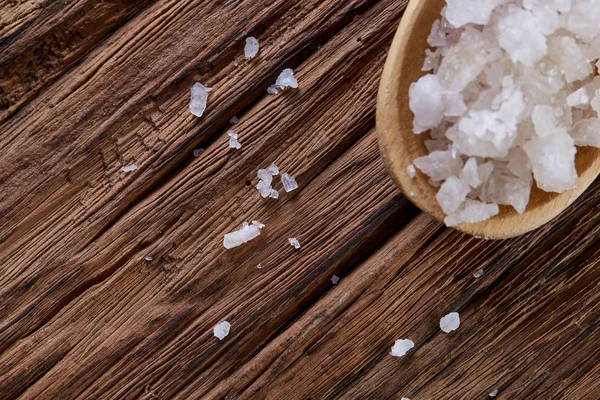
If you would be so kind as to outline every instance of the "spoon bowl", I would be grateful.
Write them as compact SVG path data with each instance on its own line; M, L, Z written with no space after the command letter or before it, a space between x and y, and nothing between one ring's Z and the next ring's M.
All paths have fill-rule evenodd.
M429 32L434 21L440 18L440 13L446 0L412 0L407 7L390 49L380 83L377 105L377 129L380 150L388 172L407 198L422 210L441 221L446 217L435 198L438 189L429 184L427 176L418 171L414 178L408 177L407 168L415 159L429 154L423 142L429 138L428 132L416 136L413 132L413 114L409 107L409 86L427 73L422 71ZM500 206L500 214L488 220L472 224L460 224L454 228L469 234L494 239L504 239L514 237L538 228L558 215L577 199L593 182L600 172L600 149L591 147L577 147L576 166L579 177L574 189L561 193L550 193L542 191L534 184L526 211L519 215L512 207Z

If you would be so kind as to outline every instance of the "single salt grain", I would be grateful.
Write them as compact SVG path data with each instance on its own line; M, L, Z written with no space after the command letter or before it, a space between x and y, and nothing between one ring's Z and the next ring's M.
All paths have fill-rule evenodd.
M154 259L152 258L154 257L149 256L145 257L145 260L147 261L151 261Z
M265 198L269 197L271 195L271 191L272 189L271 185L260 179L256 187L262 197Z
M273 163L271 163L271 165L267 168L267 172L268 171L274 176L279 174L279 170L277 166Z
M246 59L250 59L254 58L257 54L259 50L259 43L257 39L253 37L248 37L247 39L246 37L246 42L244 50L245 56Z
M213 89L206 87L200 83L196 82L191 89L191 97L189 105L190 112L197 117L202 117L207 105L208 93Z
M265 182L265 184L270 185L271 185L273 177L273 176L270 171L269 171L266 169L259 169L257 172L257 177L261 180Z
M262 269L262 265L260 263L257 265L257 269Z
M414 166L412 164L407 167L407 173L410 178L414 178L416 175L416 170Z
M272 85L267 88L267 93L275 95L278 94L278 91L275 85Z
M127 166L124 166L120 169L124 172L131 172L137 170L138 168L135 164L131 164Z
M331 281L333 285L337 285L337 283L338 283L340 279L337 275L333 275L331 278Z
M241 245L259 236L260 234L260 230L265 226L257 221L252 221L254 222L250 225L244 222L241 229L224 235L223 245L226 249L230 249Z
M460 324L460 317L458 313L456 312L451 312L445 316L440 319L440 328L443 332L448 333L453 331L459 328Z
M213 330L214 336L218 338L220 340L224 339L229 334L231 326L229 322L225 321L223 321L215 326Z
M282 71L275 82L275 86L279 89L294 88L298 88L298 82L294 75L293 69L287 68Z
M198 148L193 151L193 156L197 158L198 157L206 150L202 148Z
M294 247L294 248L299 249L301 246L299 242L296 238L288 238L289 243Z
M278 191L274 189L271 189L269 195L269 197L274 199L278 199L279 195Z
M230 124L237 124L239 122L239 118L237 116L233 116L230 120Z
M496 397L498 394L499 393L497 389L495 390L494 390L491 392L489 394L490 397Z
M484 276L484 271L485 270L481 269L477 271L473 274L474 277L478 279Z
M408 339L398 339L400 340L396 340L394 345L391 349L391 353L390 354L395 357L402 357L407 354L407 353L410 349L414 348L414 342Z
M241 147L241 142L240 144L238 140L238 135L233 131L232 130L228 130L227 133L229 137L229 147L231 148L240 149Z
M411 400L408 398L402 397L401 400Z
M296 181L293 177L286 173L281 174L281 179L285 192L290 192L298 188L298 185Z

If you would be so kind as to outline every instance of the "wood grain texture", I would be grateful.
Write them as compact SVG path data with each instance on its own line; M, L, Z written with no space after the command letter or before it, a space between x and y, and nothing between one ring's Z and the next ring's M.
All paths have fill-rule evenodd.
M598 197L598 182L555 222L526 236L508 241L481 241L447 229L411 205L393 185L380 158L374 126L377 87L387 51L407 2L394 0L156 1L150 2L101 2L97 11L86 0L66 3L2 2L2 36L13 53L0 56L11 67L38 54L32 46L44 28L59 38L67 17L92 29L85 36L72 35L47 70L40 65L27 80L7 74L14 100L1 124L0 151L0 399L329 399L447 399L484 398L494 388L502 399L596 399L600 397L598 322ZM296 177L301 188L286 195L276 177L279 200L262 200L256 190L256 171L273 163ZM239 248L224 250L221 236L256 218L267 226L259 238ZM194 80L213 87L205 117L193 118L186 107ZM301 87L272 97L264 92L284 67L294 67ZM439 330L439 318L450 311L461 311L462 328L448 336ZM403 359L388 355L395 338L412 338L417 347ZM245 36L256 35L262 46L258 57L250 62L242 59ZM226 319L233 327L223 342L213 337L212 327ZM227 149L227 129L240 134L241 150ZM126 175L119 168L133 161L140 169ZM110 30L87 24L91 17L107 22ZM302 246L296 251L286 240L297 236ZM241 121L232 127L226 122L236 113ZM329 282L334 273L342 278L336 287ZM206 149L199 158L191 156L197 147ZM483 267L485 275L477 280L472 274Z

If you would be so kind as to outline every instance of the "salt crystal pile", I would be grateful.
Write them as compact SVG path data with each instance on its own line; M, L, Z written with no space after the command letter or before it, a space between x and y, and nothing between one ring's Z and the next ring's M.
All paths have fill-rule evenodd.
M283 70L278 77L275 83L268 88L267 91L270 94L277 94L279 90L283 90L287 88L298 88L298 82L294 75L293 70L288 68Z
M213 329L213 333L215 337L216 337L220 340L224 339L229 334L231 326L229 322L225 321L223 321L215 326Z
M257 39L253 37L247 37L246 40L244 51L246 59L250 59L254 58L257 54L259 50L259 43Z
M460 325L460 315L456 312L451 312L445 316L440 319L440 328L443 332L448 333L458 329Z
M446 217L445 222L448 226L479 222L498 214L500 205L509 206L521 214L526 210L534 182L543 191L560 193L574 188L578 177L575 165L576 146L600 146L600 76L594 76L600 54L600 0L447 0L440 19L436 21L427 40L433 50L427 50L423 70L431 72L411 85L409 92L409 105L414 114L414 133L419 134L429 131L430 138L424 142L430 154L415 160L407 169L407 175L413 177L415 167L427 176L432 185L439 188L436 198Z
M208 94L212 89L208 87L206 87L200 83L196 82L191 89L191 97L189 105L190 112L197 117L201 117L206 109Z
M134 171L138 169L137 165L133 164L131 164L127 166L123 166L121 169L122 171L127 173L130 172Z
M241 245L259 236L260 235L260 231L265 225L257 221L252 221L252 224L248 224L247 222L244 222L241 229L224 235L223 244L226 249L230 249Z
M395 357L402 357L407 354L407 353L410 349L414 348L414 342L408 339L398 339L400 340L396 340L394 345L391 350L391 355Z
M281 179L285 192L290 192L298 188L298 185L296 181L293 177L286 173L281 174Z
M275 199L277 199L279 195L278 191L272 188L271 183L272 185L273 176L279 175L279 170L277 166L273 163L266 169L259 169L257 174L259 181L256 187L259 192L263 198L269 197Z
M294 247L294 248L299 249L301 246L299 242L296 238L288 238L289 243Z
M230 148L240 149L241 147L241 143L239 143L238 139L238 135L233 131L232 130L228 130L227 133L229 137L229 141L228 143Z

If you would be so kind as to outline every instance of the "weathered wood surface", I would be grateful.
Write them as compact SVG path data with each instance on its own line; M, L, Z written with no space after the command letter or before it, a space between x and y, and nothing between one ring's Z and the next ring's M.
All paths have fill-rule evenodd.
M398 0L148 1L63 2L0 2L0 399L270 398L275 399L373 398L450 399L485 398L495 388L503 399L600 399L599 262L600 197L597 184L559 219L528 236L502 242L479 240L448 230L407 203L388 177L379 156L374 128L375 97L385 54L406 3ZM256 190L256 170L274 162L297 178L301 188L274 201L261 199ZM224 250L221 236L253 218L267 225L258 239L237 249ZM205 116L198 120L188 112L189 89L195 80L213 87ZM294 67L301 89L270 96L264 92L284 67ZM450 311L461 311L462 328L447 336L438 329L439 318ZM389 348L397 338L411 338L417 346L403 359L389 357ZM245 36L256 35L262 46L258 57L250 62L242 59ZM228 120L237 113L241 150L227 149ZM221 342L212 336L212 327L224 319L232 323L231 334ZM140 168L127 175L119 167L134 161ZM296 236L303 246L296 251L286 241ZM198 146L207 149L198 159L191 154ZM336 287L329 282L334 273L342 278ZM472 276L479 268L486 271L481 279Z

